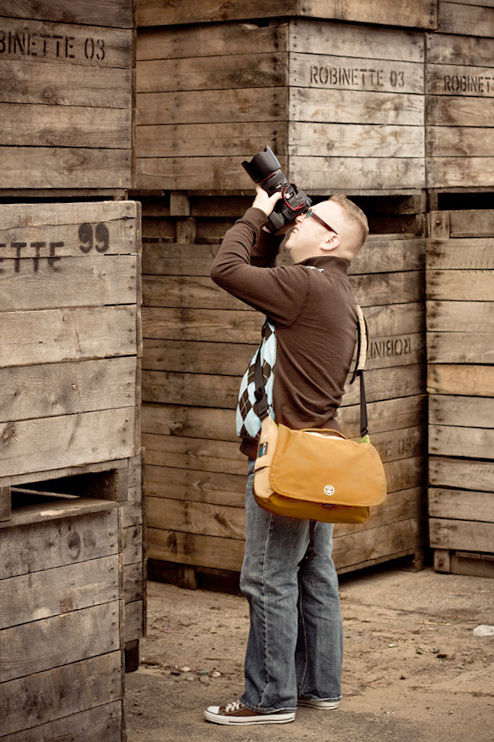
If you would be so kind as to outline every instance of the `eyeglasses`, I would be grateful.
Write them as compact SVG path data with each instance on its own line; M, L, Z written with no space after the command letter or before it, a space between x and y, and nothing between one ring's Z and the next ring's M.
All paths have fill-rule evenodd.
M329 231L334 233L335 234L339 234L321 218L316 214L315 213L313 209L309 209L305 214L304 216L306 219L311 217Z

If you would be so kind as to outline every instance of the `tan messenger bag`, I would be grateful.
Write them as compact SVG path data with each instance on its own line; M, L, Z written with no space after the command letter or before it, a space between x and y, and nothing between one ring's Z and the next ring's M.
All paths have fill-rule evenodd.
M255 366L256 394L262 425L254 476L254 493L257 504L276 515L334 523L362 523L370 516L370 508L383 502L386 496L386 480L381 458L369 439L363 373L366 359L367 341L365 321L361 309L357 307L359 320L357 361L351 384L358 375L360 379L360 412L361 442L353 441L336 430L324 429L293 430L283 425L277 425L269 415L259 355Z

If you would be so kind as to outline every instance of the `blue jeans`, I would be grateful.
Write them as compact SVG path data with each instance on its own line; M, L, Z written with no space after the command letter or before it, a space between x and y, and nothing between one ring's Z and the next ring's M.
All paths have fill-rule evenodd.
M332 525L276 516L259 507L253 496L253 463L250 459L246 496L246 544L240 582L241 589L250 606L250 628L245 661L245 692L240 700L248 709L267 713L280 710L296 710L297 698L338 701L341 697L340 679L343 649L343 635L337 577L332 558Z

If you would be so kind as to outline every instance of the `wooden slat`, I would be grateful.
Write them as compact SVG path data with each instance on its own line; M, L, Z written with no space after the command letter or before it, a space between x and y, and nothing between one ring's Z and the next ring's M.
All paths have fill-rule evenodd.
M80 513L74 518L67 517L56 520L37 523L35 527L30 523L7 528L2 531L0 542L1 557L0 562L0 580L12 577L65 566L118 553L118 533L117 512L107 510L107 516Z
M55 22L68 22L78 24L94 24L104 26L128 28L132 28L133 22L133 16L132 5L126 0L106 0L96 8L91 0L71 0L69 9L63 0L37 0L36 5L27 7L18 0L2 0L2 15L23 19L33 18Z
M488 460L494 460L494 431L491 427L487 428L475 427L441 426L429 425L428 433L429 439L429 454L438 455L477 458Z
M176 532L152 528L148 528L148 558L203 567L218 568L218 564L223 569L239 572L242 564L244 548L244 542L240 540Z
M426 152L428 156L441 158L450 157L494 157L494 137L491 130L484 129L484 135L481 139L478 134L478 127L446 126L427 126Z
M417 158L341 157L330 157L291 157L288 177L295 182L304 183L305 187L309 189L319 190L340 188L346 190L353 190L358 182L358 188L367 189L394 189L398 190L418 188L423 187L425 180L425 168L423 158Z
M333 545L333 557L337 570L351 566L357 568L369 561L382 558L388 559L397 553L414 553L420 549L422 542L419 521L415 519L409 519L392 524L388 524L385 528L364 530L338 537L335 533Z
M47 258L2 258L0 264L0 312L9 312L23 310L39 310L63 307L80 307L133 304L137 303L137 283L136 256L114 256L110 259L105 259L100 255L91 255L68 259L49 256L48 245L44 249Z
M490 238L464 239L453 238L446 240L429 239L427 243L427 269L431 271L438 270L445 271L462 270L489 271L494 269L494 239ZM472 298L475 298L476 287L472 287ZM489 213L493 219L492 229L494 230L494 219L491 212ZM468 222L468 216L465 216L465 221Z
M91 607L9 628L4 628L0 635L2 647L2 666L0 670L0 683L48 670L53 667L70 664L74 662L112 652L120 648L119 623L120 606L118 600L97 606Z
M10 519L11 515L11 488L8 486L0 486L0 521L6 521Z
M458 301L455 294L450 294L450 301L433 301L427 302L427 320L428 330L441 333L460 333L465 332L491 334L494 329L494 303L492 294L489 301L476 300L466 301ZM494 271L487 276L494 288ZM476 285L471 285L470 294L472 298L476 291ZM482 281L478 290L482 294Z
M473 396L463 396L448 394L433 394L429 396L429 423L435 425L456 426L470 428L490 428L494 417L494 389L491 397Z
M469 364L465 365L450 364L446 365L430 363L428 367L428 394L444 394L477 396L482 397L494 397L494 367Z
M3 339L3 354L0 360L0 367L30 365L105 357L131 355L136 355L136 311L134 307L119 307L71 308L56 310L13 312L0 313L0 333Z
M428 34L425 40L427 51L427 63L432 64L458 64L467 66L474 65L483 65L491 67L494 56L494 40L490 38L474 37L462 35L452 37L452 35L438 33ZM481 0L480 5L487 5L490 0Z
M493 488L494 474L494 463L491 461L484 461L476 459L467 460L435 456L429 457L429 481L430 485L440 487L456 487L467 482L470 489L491 492Z
M244 540L245 531L245 511L243 507L229 507L218 505L212 505L201 502L186 502L175 499L170 499L150 497L148 501L148 528L166 529L188 533Z
M424 157L425 151L424 129L417 126L377 126L373 124L330 124L290 121L288 127L289 146L288 153L291 159L302 157L311 157L316 153L329 157L357 157L370 158L374 157L419 158Z
M466 186L480 188L494 185L494 157L438 157L427 159L427 184L429 188L454 188ZM483 117L491 115L491 111L486 111Z
M490 492L471 491L463 489L451 489L429 488L428 495L428 507L430 517L460 520L490 522L494 522L494 494Z
M454 297L455 302L466 302L470 300L492 302L494 295L494 270L477 269L471 270L466 269L462 270L427 270L427 296L429 300L446 301Z
M447 519L439 519L431 518L429 521L430 544L433 548L461 550L473 552L493 552L494 536L494 524L475 521L470 521Z
M1 424L0 433L2 456L0 464L0 478L26 473L86 464L91 462L104 461L132 456L136 453L135 407L84 413Z
M431 330L427 335L427 355L430 363L445 364L449 363L456 364L492 364L494 357L494 349L492 343L492 332L435 332Z
M121 652L117 652L33 674L0 685L0 710L2 721L2 732L8 735L17 732L27 735L19 738L24 742L29 738L24 730L44 724L61 717L101 706L106 703L115 702L120 706L122 697ZM34 736L34 742L51 742L52 738L44 739ZM70 724L71 736L73 731Z
M59 615L118 600L120 596L119 589L119 556L115 555L94 559L77 564L45 570L0 581L0 590L2 609L0 620L0 630Z
M0 160L2 164L2 187L7 188L18 188L21 183L24 188L42 189L71 188L101 188L103 182L106 187L119 188L128 188L132 187L130 167L131 157L129 150L114 149L60 148L14 147L0 147Z
M471 4L441 1L439 4L438 13L438 30L443 33L492 37L494 36L494 8L484 6L489 4L486 2L483 7L477 7Z
M122 703L121 700L100 706L40 725L15 733L10 734L3 738L3 742L51 742L55 740L62 740L69 739L73 742L99 742L104 738L106 742L121 742L122 737L123 721Z
M19 367L0 369L0 422L38 418L136 405L136 361L134 357L75 363L49 364L38 366Z
M14 103L0 103L0 145L7 146L58 147L104 149L131 149L131 109L88 108L79 106L67 107L61 117L58 106L34 105L26 105Z

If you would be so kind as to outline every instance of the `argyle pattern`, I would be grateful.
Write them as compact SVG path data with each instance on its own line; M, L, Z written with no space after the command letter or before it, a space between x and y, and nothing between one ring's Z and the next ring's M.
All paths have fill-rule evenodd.
M257 438L261 429L261 420L257 412L257 405L255 397L254 369L257 355L256 351L243 377L240 385L236 415L236 422L237 436L242 437ZM266 320L263 327L260 349L263 376L270 414L274 420L273 401L274 370L276 361L276 340L275 327Z

